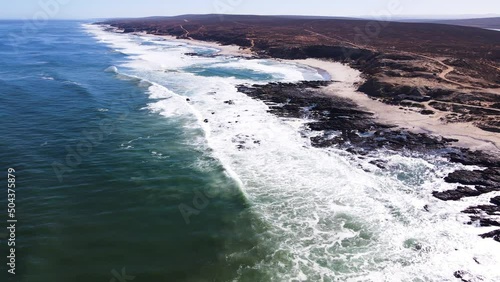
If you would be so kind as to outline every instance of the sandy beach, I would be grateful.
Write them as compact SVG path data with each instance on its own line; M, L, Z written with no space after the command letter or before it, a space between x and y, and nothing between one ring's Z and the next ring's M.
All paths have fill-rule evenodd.
M478 128L471 123L446 123L439 119L449 113L447 112L437 112L433 115L427 116L408 109L402 109L398 106L393 106L374 100L367 95L356 90L356 84L362 83L361 73L358 71L346 65L340 63L315 59L289 61L323 69L328 72L335 82L326 88L329 94L351 99L363 109L373 113L378 120L384 123L393 124L416 133L425 133L460 140L454 144L460 147L469 148L473 150L482 150L494 152L500 152L500 138L499 134L482 130Z

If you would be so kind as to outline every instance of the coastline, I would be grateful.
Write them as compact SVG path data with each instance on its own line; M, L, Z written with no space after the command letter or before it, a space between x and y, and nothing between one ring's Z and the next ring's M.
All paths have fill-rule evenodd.
M414 135L414 139L403 145L402 149L406 147L411 150L420 150L432 152L439 148L453 151L448 156L452 162L496 169L499 165L496 157L500 152L500 136L496 133L482 130L471 122L448 123L444 117L452 112L442 110L435 112L431 115L424 115L417 110L407 107L388 104L380 101L357 89L366 81L361 71L343 63L321 59L284 59L265 57L267 59L295 65L299 64L313 68L330 77L329 83L305 82L292 83L284 87L297 88L291 92L306 90L309 86L320 89L319 96L330 97L331 111L337 111L335 104L343 99L350 102L350 110L363 112L360 116L350 116L361 123L372 124L380 128L391 128L391 135L397 139L397 135L406 132ZM222 55L242 57L250 59L261 57L247 48L243 48L236 45L222 45L218 43L191 39L178 39L172 36L168 36L140 33L140 35L155 36L196 46L203 46L219 50L215 55ZM459 194L459 198L472 196L468 191L460 191L460 186L458 190L446 191L436 197L443 199L453 199ZM468 175L460 175L458 183L466 185L480 182L471 182ZM307 94L302 94L303 98L310 101L305 103L314 103L318 97L307 96ZM481 194L496 191L494 183L489 189L479 189ZM347 123L339 126L343 128L353 126L352 130L360 130L353 124ZM315 140L316 145L321 146L332 143L321 141ZM479 178L489 178L490 171L486 170ZM371 144L367 147L384 148L384 144ZM250 96L254 90L248 89L246 94ZM398 140L392 148L398 150ZM352 148L346 150L358 154L357 150L351 151ZM239 90L245 92L245 85ZM298 103L298 107L305 106ZM276 115L280 112L275 110ZM283 92L282 96L288 94Z
M397 127L417 134L422 133L457 140L453 145L465 149L484 151L492 153L500 153L500 135L496 133L485 131L475 126L470 122L449 123L443 122L445 116L451 112L440 111L432 115L423 115L418 112L395 105L390 105L371 98L366 94L357 90L357 86L364 82L361 72L345 64L337 62L313 58L297 60L280 59L270 58L270 59L293 64L302 64L317 69L319 73L327 79L326 74L335 82L323 89L329 95L350 99L363 110L373 113L376 121ZM248 48L242 48L236 45L222 45L215 42L209 42L193 39L178 39L174 36L164 35L156 35L141 33L141 35L148 35L186 43L193 45L214 48L219 50L218 55L244 57L249 58L259 56Z
M250 16L231 16L238 25L229 25L216 21L211 17L191 16L183 19L175 18L158 19L145 22L128 19L103 22L119 32L158 35L172 40L219 49L221 55L282 60L303 60L309 58L345 63L350 67L360 71L362 80L355 88L369 96L361 98L351 95L362 107L372 111L378 120L417 132L441 135L458 140L455 146L498 153L500 149L499 139L494 135L500 133L500 89L498 85L498 64L494 55L498 50L495 44L498 32L479 28L458 29L448 25L441 25L439 33L431 24L414 24L413 29L408 30L408 24L391 23L391 33L384 36L384 40L373 40L361 45L351 41L357 36L351 31L364 28L370 22L333 20L319 22L311 21L309 27L303 29L300 20L281 20L265 17L256 19ZM321 63L320 69L330 69L331 63ZM422 46L411 42L428 42ZM385 107L370 100L390 105ZM470 38L478 39L471 42Z
M323 89L329 95L350 99L360 108L373 114L373 118L380 123L397 126L398 128L418 134L422 133L454 140L453 146L476 151L483 151L495 154L500 154L500 134L480 129L471 122L460 122L452 123L446 122L446 116L452 112L446 111L436 111L431 115L423 115L417 111L397 105L391 105L371 98L368 94L358 91L357 87L365 82L360 71L342 63L321 59L301 59L295 60L287 59L267 58L282 62L305 65L316 69L328 81L328 77L334 82ZM217 55L222 55L249 58L258 58L259 56L249 48L244 48L237 45L223 45L216 42L211 42L193 39L182 39L169 35L157 35L144 32L134 32L135 35L157 37L180 42L196 46L213 48L218 50Z
M335 82L323 89L330 95L349 99L364 110L373 113L376 121L389 125L394 125L401 129L407 130L414 133L422 133L457 140L452 146L468 149L475 151L479 150L496 154L500 154L500 135L496 133L485 131L475 126L470 122L446 123L444 117L452 112L440 111L432 115L423 115L415 111L395 105L390 105L371 98L366 94L357 90L357 86L364 82L361 72L345 64L338 62L312 58L296 60L269 58L270 59L293 64L302 64L316 69L326 78L325 73ZM208 47L218 49L217 55L235 56L249 58L259 57L258 55L249 49L234 45L224 45L214 42L210 42L193 39L179 39L174 36L149 34L143 32L135 34L145 36L153 36L197 46Z
M251 58L257 55L249 49L244 49L239 46L235 45L222 45L215 42L211 42L198 40L194 39L181 39L174 36L166 35L159 35L151 34L144 32L135 32L131 34L143 36L148 36L162 38L168 40L176 41L184 43L195 46L213 48L219 50L217 53L219 55L234 56Z

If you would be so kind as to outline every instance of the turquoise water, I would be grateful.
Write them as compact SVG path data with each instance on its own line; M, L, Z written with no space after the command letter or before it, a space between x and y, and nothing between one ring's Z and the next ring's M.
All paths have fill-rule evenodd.
M267 106L236 91L237 84L322 79L315 69L295 64L227 57L192 57L183 54L191 52L213 54L217 50L154 37L116 34L74 21L48 22L35 34L22 34L22 41L1 40L0 45L0 116L3 122L0 156L1 169L15 168L17 180L17 275L9 276L2 267L1 281L120 281L116 274L125 270L131 281L344 281L444 281L453 279L453 271L464 269L493 280L498 276L495 246L479 239L474 228L464 226L459 214L460 206L451 206L433 199L430 191L450 188L439 178L454 167L443 160L387 156L391 171L379 171L339 150L311 148L302 120L282 120L267 113ZM2 38L19 36L23 22L0 22ZM474 255L483 258L482 266L469 263ZM7 233L0 232L2 254L6 245ZM423 205L430 205L431 213L424 211ZM6 214L1 212L0 221L6 222ZM3 196L0 205L8 206Z

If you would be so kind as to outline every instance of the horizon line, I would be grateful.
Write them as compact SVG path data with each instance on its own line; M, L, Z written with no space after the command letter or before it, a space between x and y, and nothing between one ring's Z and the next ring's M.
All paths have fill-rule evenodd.
M281 14L235 14L213 13L201 13L199 14L189 14L167 15L134 16L125 16L103 17L91 17L87 18L83 17L69 18L57 18L47 19L47 21L58 20L91 20L114 19L135 19L159 17L157 18L166 17L164 18L172 17L206 15L240 16L266 16L273 17L271 16L282 17L307 17L330 18L341 18L364 19L376 19L376 16L363 15L359 16L349 15L315 15ZM430 14L426 15L400 15L392 17L396 19L425 20L430 19L434 20L438 19L449 20L484 19L491 18L500 18L500 14L447 14L435 15ZM32 19L24 18L0 18L0 20L30 21Z

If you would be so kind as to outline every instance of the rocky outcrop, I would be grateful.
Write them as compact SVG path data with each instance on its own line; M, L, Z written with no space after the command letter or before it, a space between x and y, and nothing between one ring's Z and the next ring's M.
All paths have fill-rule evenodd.
M473 188L460 186L457 189L440 192L434 191L433 194L436 198L446 201L454 201L459 200L465 197L473 197L478 196L482 194L481 192Z
M321 147L338 146L350 151L364 154L382 148L398 151L409 150L424 152L442 149L453 140L431 137L425 134L416 134L408 131L396 129L392 126L378 123L372 118L372 114L361 110L350 100L325 95L318 91L318 87L325 86L327 82L320 81L316 82L303 82L298 84L286 83L272 83L265 85L239 86L238 90L250 96L269 103L270 111L277 116L302 118L306 117L315 119L307 124L309 129L319 133L311 139L314 146ZM334 137L331 132L339 132Z
M404 100L409 100L417 102L423 102L430 101L431 97L427 95L430 91L430 90L424 87L413 87L409 86L393 85L388 83L382 82L375 78L368 78L358 89L358 90L372 97L381 98L385 102L389 104L400 104Z
M458 170L448 175L445 179L446 182L451 183L459 183L465 185L474 185L482 187L489 187L492 189L500 189L499 182L500 184L500 168L488 168L485 170L476 170L472 171L464 170Z
M496 230L495 230L491 232L486 233L481 235L482 238L491 238L498 242L500 242L500 229Z

